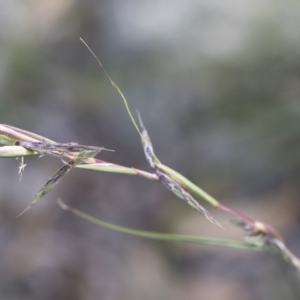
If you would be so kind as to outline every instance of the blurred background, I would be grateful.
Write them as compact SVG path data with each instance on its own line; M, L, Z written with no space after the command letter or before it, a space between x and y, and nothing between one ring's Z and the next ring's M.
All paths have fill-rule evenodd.
M139 110L150 135L157 155L162 162L179 171L223 203L254 218L271 224L281 232L289 247L296 255L300 256L300 187L300 1L240 0L143 0L27 0L0 0L0 122L25 129L59 142L75 142L114 149L116 153L102 152L98 158L111 162L149 171L138 136L126 112L121 99L79 38L83 38L99 57L110 75L123 91L133 112ZM73 169L44 200L21 217L15 218L31 201L39 189L62 163L59 159L30 157L21 182L18 177L18 162L13 159L0 159L0 299L70 299L74 300L203 299L241 299L300 299L299 277L275 256L263 253L186 244L175 244L145 240L117 233L98 227L61 210L55 201L59 197L72 206L111 223L138 229L226 238L241 237L242 233L230 224L228 215L207 207L226 230L214 226L160 185L141 178Z

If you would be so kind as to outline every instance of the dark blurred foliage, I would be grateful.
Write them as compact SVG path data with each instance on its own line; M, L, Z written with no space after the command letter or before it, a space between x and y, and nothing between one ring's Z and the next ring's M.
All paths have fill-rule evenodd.
M31 1L1 0L0 8L0 122L23 128L60 142L75 142L115 149L115 153L101 152L100 159L148 170L137 133L131 123L120 98L79 38L84 38L101 60L109 73L125 94L133 111L139 110L161 161L187 176L222 202L255 218L270 223L282 233L292 251L300 255L299 229L300 133L300 5L298 1L234 1L125 0L95 1L65 0ZM74 170L40 203L20 218L15 218L28 204L42 185L62 163L54 158L26 158L27 167L21 183L17 176L18 163L13 159L0 159L0 299L131 299L241 299L300 299L299 277L275 256L269 254L201 246L180 245L143 240L113 232L88 223L61 210L56 203L58 196L71 205L106 221L129 227L155 231L194 234L218 237L238 237L242 234L231 226L226 215L209 208L213 215L226 227L226 232L216 228L158 184L138 178L78 170Z

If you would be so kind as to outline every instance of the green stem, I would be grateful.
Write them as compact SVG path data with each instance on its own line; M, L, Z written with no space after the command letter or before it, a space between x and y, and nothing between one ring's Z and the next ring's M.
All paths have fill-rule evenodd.
M77 168L96 171L103 172L116 173L126 175L136 175L144 177L151 180L158 181L158 178L156 174L151 173L133 168L126 167L109 163L102 162L104 163L88 164L84 164L76 165L75 168Z
M181 242L194 243L199 244L216 246L232 248L240 249L253 250L264 250L263 248L243 242L236 241L232 240L216 239L212 238L187 235L170 234L145 231L137 230L119 226L109 223L103 221L86 214L76 209L70 207L60 200L58 200L58 204L60 205L62 209L69 211L83 219L88 221L99 226L119 232L150 239L165 241Z

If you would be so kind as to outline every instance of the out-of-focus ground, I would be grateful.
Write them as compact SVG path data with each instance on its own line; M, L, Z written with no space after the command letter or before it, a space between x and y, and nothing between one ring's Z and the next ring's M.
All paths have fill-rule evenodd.
M11 1L0 0L0 122L23 128L60 142L75 142L114 149L116 153L102 152L98 158L128 166L149 170L143 154L139 138L131 123L120 98L79 38L84 38L101 59L107 70L123 91L133 111L138 109L151 136L156 153L160 160L188 177L223 203L262 221L269 222L281 232L290 248L296 255L300 255L300 44L300 1L199 0L116 0L98 1L52 0ZM106 221L133 228L164 232L194 234L217 237L240 237L241 233L230 225L228 216L207 207L227 230L222 230L211 224L160 185L140 178L78 170L74 170L37 205L20 218L15 218L28 204L42 185L61 164L57 158L26 158L27 166L22 181L17 178L18 164L14 159L0 159L0 299L135 300L150 299L195 300L300 299L300 278L274 255L262 253L183 244L174 244L145 240L113 232L86 222L60 209L55 200L59 197L69 204Z

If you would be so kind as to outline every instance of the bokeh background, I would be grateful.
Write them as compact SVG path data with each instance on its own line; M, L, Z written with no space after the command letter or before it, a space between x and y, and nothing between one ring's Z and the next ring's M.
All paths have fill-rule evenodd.
M115 163L148 170L138 135L132 125L120 98L79 38L84 38L101 60L109 73L125 94L133 111L138 109L151 136L157 156L166 164L182 173L225 204L261 221L269 222L281 232L290 248L296 255L300 256L300 187L300 1L238 0L42 0L0 0L0 122L28 130L60 142L75 142L114 149L115 153L101 153L99 158ZM0 299L70 299L74 300L155 299L189 300L200 299L250 299L300 299L300 278L275 256L269 254L212 247L167 243L145 240L113 232L88 223L60 209L55 201L59 197L69 204L106 221L133 228L164 232L193 234L224 238L240 237L241 233L230 224L229 216L208 208L227 230L222 230L211 224L160 185L140 178L80 170L74 170L40 203L21 217L15 218L27 205L52 173L62 165L60 160L49 157L26 157L27 166L21 183L18 177L18 163L13 159L0 159Z

